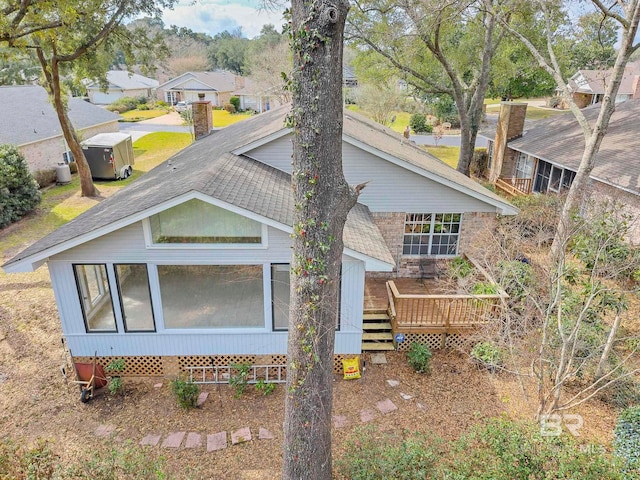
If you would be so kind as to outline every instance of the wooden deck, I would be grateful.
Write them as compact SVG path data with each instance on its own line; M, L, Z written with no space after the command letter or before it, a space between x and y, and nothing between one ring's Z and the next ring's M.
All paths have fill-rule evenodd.
M364 310L387 310L389 306L389 298L386 284L388 280L376 278L367 278L365 282ZM438 289L438 281L433 279L426 279L422 280L413 278L394 278L393 280L398 289L401 293L424 295L441 291Z
M497 287L497 293L488 295L448 294L441 289L439 281L434 279L396 278L391 280L366 278L364 307L365 311L388 312L393 332L414 333L419 334L423 333L456 334L468 332L493 320L507 294L500 288L485 270L472 260L468 259L486 279Z

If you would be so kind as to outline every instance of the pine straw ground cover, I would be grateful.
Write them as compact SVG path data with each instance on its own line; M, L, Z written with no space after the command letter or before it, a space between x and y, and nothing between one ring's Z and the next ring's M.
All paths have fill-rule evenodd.
M153 388L158 379L125 379L126 393L122 396L100 395L88 404L80 404L78 389L62 376L59 367L64 363L60 326L46 268L41 268L36 273L0 275L0 422L4 434L23 444L35 444L38 439L48 439L62 462L77 462L92 452L109 452L111 447L124 448L128 439L137 444L144 435L184 431L208 434L249 427L254 437L253 441L208 454L203 448L189 450L145 447L151 456L164 456L169 478L188 479L226 478L278 478L281 460L284 387L280 384L272 395L264 396L251 388L239 399L233 398L233 390L225 385L203 387L211 394L202 408L186 411L179 408L165 378L160 389ZM334 431L334 458L341 458L346 438L361 424L360 410L375 410L376 402L389 398L398 406L398 410L387 415L377 412L373 423L385 431L431 432L445 439L454 439L484 419L504 414L514 418L531 418L534 404L522 400L519 383L507 374L491 375L476 368L466 356L455 352L438 352L432 359L432 375L418 375L409 368L404 353L389 353L387 365L372 365L368 360L362 380L348 381L335 377L334 414L347 417L348 425ZM586 418L582 432L585 442L609 442L615 414L603 405L593 403L579 412ZM100 424L116 427L112 439L107 441L93 434ZM260 426L269 430L276 436L273 440L257 440L257 433ZM385 382L389 379L399 380L400 385L392 388ZM411 395L409 400L402 399L400 393Z
M65 363L61 339L62 333L46 266L35 272L9 275L0 272L0 438L9 437L21 444L34 446L39 439L49 440L53 451L64 464L81 462L94 453L108 457L112 448L123 450L129 440L136 446L145 435L184 431L208 434L250 427L253 441L208 454L204 449L138 448L150 458L164 457L169 479L278 479L281 464L284 387L280 384L272 395L264 396L251 388L239 399L233 398L233 390L225 385L203 387L211 394L202 408L186 411L181 409L170 392L168 379L163 379L161 389L153 388L158 379L125 379L125 395L113 397L103 393L88 404L80 404L78 387L63 377L59 367ZM446 440L454 439L488 418L504 415L514 419L532 419L536 403L534 386L505 373L493 375L476 367L463 352L437 351L432 360L431 375L418 375L410 369L403 353L388 353L388 365L372 365L365 354L366 368L362 379L347 381L335 376L334 415L346 416L347 426L333 429L334 458L343 457L346 439L361 425L361 410L372 410L377 413L371 423L384 431L432 433ZM579 442L602 444L609 450L616 412L605 404L593 401L572 412L584 416ZM36 221L41 212L0 233L1 261L5 261L51 227L43 226L38 230ZM93 200L83 199L72 192L65 192L58 205L70 202L75 208L86 209ZM399 409L386 416L376 411L376 402L389 398ZM100 438L94 433L99 425L109 425L115 429L110 441ZM260 427L273 431L274 440L257 440L257 434ZM387 384L388 379L399 380L399 386L392 387ZM17 241L25 228L29 233ZM407 401L402 398L401 393L412 396ZM110 189L101 187L104 196Z

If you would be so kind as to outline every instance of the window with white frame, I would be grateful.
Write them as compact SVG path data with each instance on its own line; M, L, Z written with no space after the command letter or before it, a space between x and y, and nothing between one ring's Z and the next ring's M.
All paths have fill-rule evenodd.
M155 244L262 244L262 224L238 214L197 199L192 199L149 217L152 241Z
M106 265L102 264L74 264L73 268L81 306L87 332L116 332L117 330L110 288L109 285Z
M532 178L533 172L533 159L528 155L526 153L520 152L517 162L516 167L516 178L521 179L525 179Z
M432 255L436 256L449 255L457 255L462 215L458 213L412 213L405 216L405 229L403 243L403 255L420 256Z

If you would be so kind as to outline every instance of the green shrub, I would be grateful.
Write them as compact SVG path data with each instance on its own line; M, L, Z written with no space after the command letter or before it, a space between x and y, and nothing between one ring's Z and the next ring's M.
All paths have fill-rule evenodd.
M466 278L474 272L474 267L472 263L461 257L457 257L450 261L448 265L448 273L450 277L457 280Z
M471 351L471 356L476 362L492 371L495 370L498 366L502 365L503 359L502 351L492 343L488 342L481 342L476 344Z
M415 113L410 116L409 127L416 133L430 133L433 131L433 127L427 123L427 119L425 115L421 113Z
M471 289L471 294L476 295L494 295L498 293L497 287L495 284L487 282L476 282Z
M228 103L230 104L225 104L223 108L229 113L232 114L236 113L236 107L232 104Z
M245 391L248 383L251 367L251 363L244 363L240 364L231 364L230 367L234 373L230 376L229 381L229 385L235 390L234 397L239 398Z
M558 437L541 437L539 425L514 422L503 418L490 420L473 428L470 433L462 437L451 445L448 456L441 462L442 469L435 478L481 480L548 480L555 479L606 480L624 480L624 476L620 471L620 463L606 455L604 448L598 445L583 447L576 445L571 436L566 434Z
M0 438L0 479L50 480L69 479L81 479L104 480L124 479L133 480L164 479L168 478L164 472L164 460L148 450L137 447L129 441L124 445L102 447L91 454L86 454L71 464L62 464L59 457L54 450L55 445L48 441L40 440L32 447L21 445L9 437Z
M14 145L0 145L0 228L16 221L34 209L41 199L37 183L30 174L25 158Z
M260 392L265 396L270 394L274 391L276 386L275 383L269 383L262 379L260 379L255 385L256 390Z
M240 99L240 98L236 96L234 96L230 98L229 103L234 106L236 111L240 111L241 104ZM229 112L232 113L234 112Z
M438 458L435 452L426 442L427 438L419 434L395 435L389 432L382 432L372 425L364 428L356 429L347 441L343 456L336 462L337 470L343 477L352 480L372 480L376 479L403 480L434 478Z
M140 102L138 98L127 97L123 97L117 100L116 100L107 106L106 109L110 111L121 113L132 110L136 109L140 103L145 103L146 103L146 99L144 96L142 102Z
M94 452L88 457L66 469L59 478L102 480L113 480L117 479L140 480L155 479L159 480L168 478L164 470L164 459L149 450L134 445L130 440L123 445L105 446Z
M408 350L407 355L409 365L418 373L430 373L430 363L432 354L428 346L422 344L417 342L413 342Z
M122 379L120 375L124 370L126 366L126 361L122 358L112 360L106 367L106 372L112 374L107 387L111 395L120 394L124 392L124 385Z
M177 378L171 381L171 387L172 391L176 397L180 407L187 409L196 407L199 394L200 394L200 389L199 385L180 378Z
M628 472L640 475L640 406L626 408L618 418L614 434L614 450L616 455L624 460L624 469Z
M498 276L497 281L510 296L512 300L522 300L529 292L533 282L533 271L531 265L520 260L512 260L510 261L500 261L497 263L498 271Z

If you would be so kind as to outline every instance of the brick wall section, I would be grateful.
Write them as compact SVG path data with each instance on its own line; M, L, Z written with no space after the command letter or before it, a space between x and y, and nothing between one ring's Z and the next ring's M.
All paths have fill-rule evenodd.
M588 195L584 196L587 199L591 198L600 201L608 200L614 202L618 202L624 205L623 210L625 214L631 215L631 221L629 231L629 241L635 245L640 245L640 196L624 191L603 183L591 180Z
M368 276L385 278L396 275L403 277L416 278L420 277L420 259L416 257L402 257L402 250L404 231L405 213L373 212L372 217L397 264L397 273L392 274L386 273L367 273ZM494 213L463 213L458 253L463 254L476 237L478 231L493 226L496 220Z
M478 238L478 232L488 229L494 228L496 224L496 213L473 212L475 213L464 213L462 223L458 251L459 254L468 252L472 243Z
M66 150L63 136L61 135L49 139L20 146L19 149L25 157L32 173L41 170L55 170L57 164L63 161L63 154ZM118 121L114 121L109 123L87 129L81 130L81 139L87 139L99 133L110 133L119 131Z
M210 101L198 101L192 103L192 108L195 140L198 140L209 135L212 129L212 106Z
M527 103L502 102L501 104L493 150L493 157L490 174L490 181L495 182L495 180L501 176L509 176L509 174L505 174L503 164L507 150L507 142L522 135L525 122Z
M515 177L516 171L517 161L520 154L519 152L507 147L504 153L502 166L500 176L508 178Z

